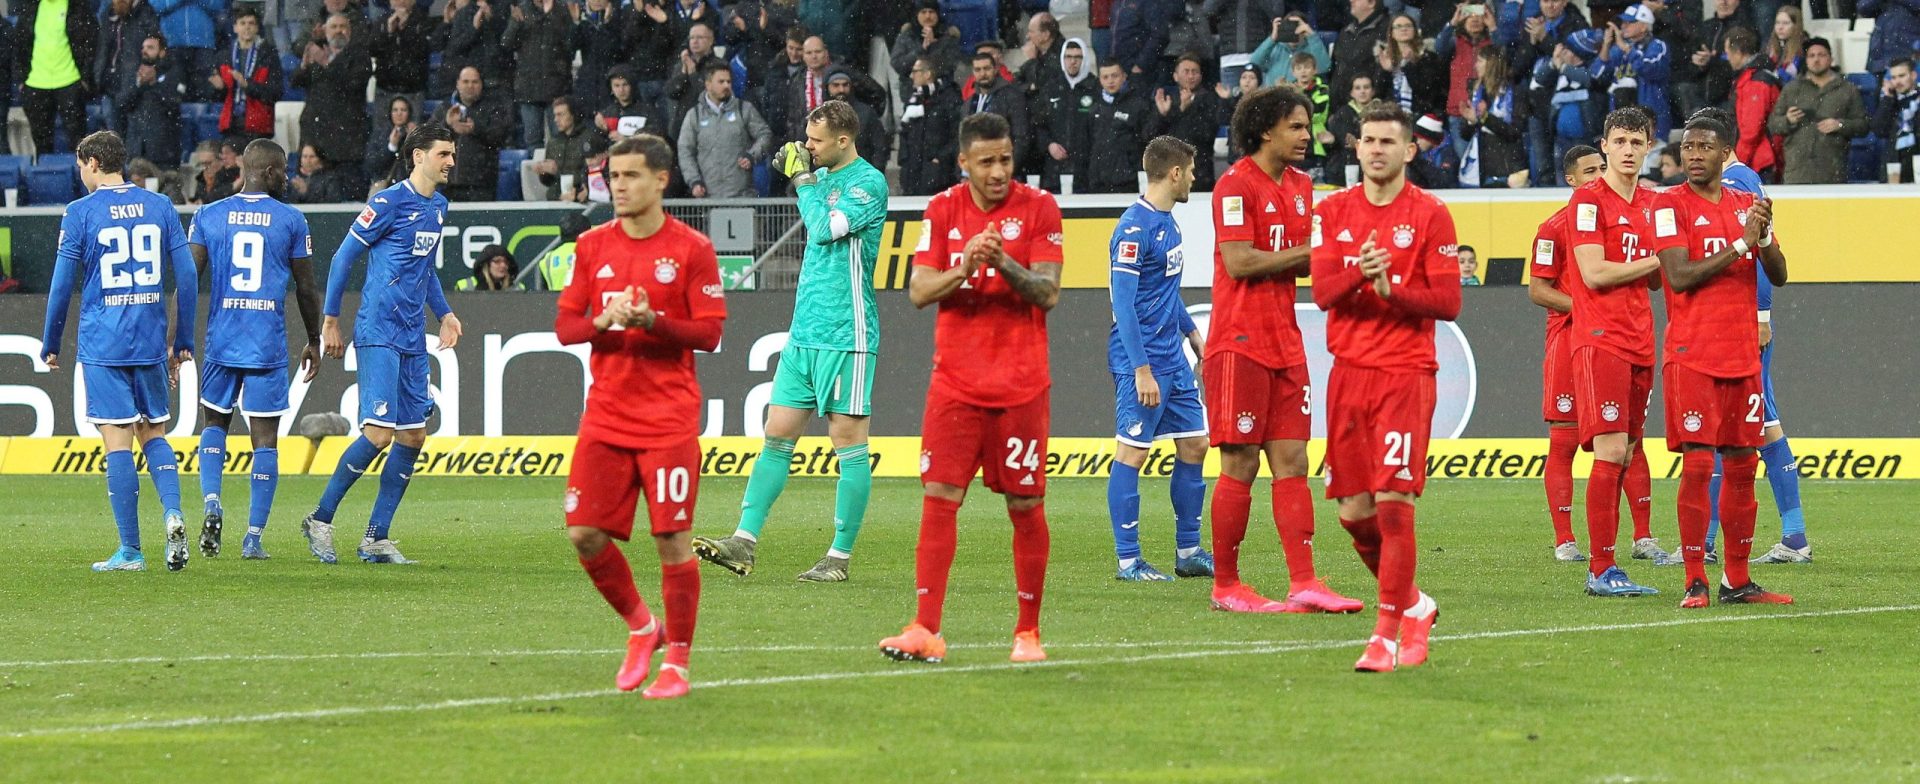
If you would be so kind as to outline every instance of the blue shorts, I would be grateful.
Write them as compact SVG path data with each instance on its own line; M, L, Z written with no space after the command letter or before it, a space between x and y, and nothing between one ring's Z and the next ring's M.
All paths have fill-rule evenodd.
M134 366L99 366L82 363L82 380L85 390L87 420L94 424L127 425L142 421L158 423L170 420L170 397L167 365L163 363Z
M360 422L396 430L423 429L432 401L429 390L429 360L426 354L404 354L385 346L356 347L359 411Z
M209 361L203 365L200 381L200 402L206 409L230 415L238 402L243 416L251 418L281 417L289 413L289 378L287 368L242 368L223 365Z
M1764 420L1763 427L1777 427L1781 424L1775 397L1774 387L1771 375L1771 363L1774 351L1773 343L1769 342L1762 352L1762 379L1764 410Z
M1162 397L1160 405L1149 408L1140 404L1133 374L1114 373L1115 389L1116 439L1123 444L1148 449L1155 440L1208 436L1206 413L1196 381L1190 370L1182 373L1156 374Z

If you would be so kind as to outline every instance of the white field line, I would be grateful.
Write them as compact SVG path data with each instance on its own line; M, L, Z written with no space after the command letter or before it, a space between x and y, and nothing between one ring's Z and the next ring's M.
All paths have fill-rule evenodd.
M596 698L623 694L615 689L454 699L424 703L353 706L226 716L201 716L80 726L40 728L2 732L0 738L25 738L263 723L393 713L405 713ZM762 686L855 679L967 673L1053 667L1076 667L1321 650L1361 646L1365 640L1286 643L1224 650L1179 651L1097 659L1053 659L1042 663L1018 664L1002 662L957 666L904 666L880 670L844 671L695 682L696 689ZM1918 611L1918 604L1757 615L1687 617L1662 621L1502 630L1432 636L1434 642L1464 641L1643 629L1708 624L1768 621Z

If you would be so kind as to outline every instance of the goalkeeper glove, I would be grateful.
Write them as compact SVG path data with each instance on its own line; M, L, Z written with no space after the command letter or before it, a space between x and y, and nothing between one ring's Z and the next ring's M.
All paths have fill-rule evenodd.
M801 142L788 142L777 150L773 158L773 164L783 177L791 179L810 170L811 156Z

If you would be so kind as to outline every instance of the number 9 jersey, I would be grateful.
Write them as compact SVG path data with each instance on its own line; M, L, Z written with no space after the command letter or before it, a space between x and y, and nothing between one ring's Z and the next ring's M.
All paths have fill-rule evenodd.
M289 360L285 315L291 260L310 258L312 242L306 217L295 208L263 194L243 193L216 202L199 210L188 233L189 244L206 248L210 295L205 360L229 367L262 369L285 367Z

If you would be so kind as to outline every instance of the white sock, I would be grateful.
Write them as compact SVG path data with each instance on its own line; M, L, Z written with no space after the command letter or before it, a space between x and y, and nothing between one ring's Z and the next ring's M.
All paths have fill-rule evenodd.
M1177 551L1177 556L1183 559L1192 557L1202 549L1196 546L1197 547L1185 548L1179 548Z
M757 537L743 529L736 529L733 535L734 537L757 543Z
M827 557L837 558L844 560L850 560L851 554L846 552L840 551L831 547L826 553Z
M1134 558L1123 558L1119 560L1119 567L1122 571L1131 567L1141 559L1136 557Z

